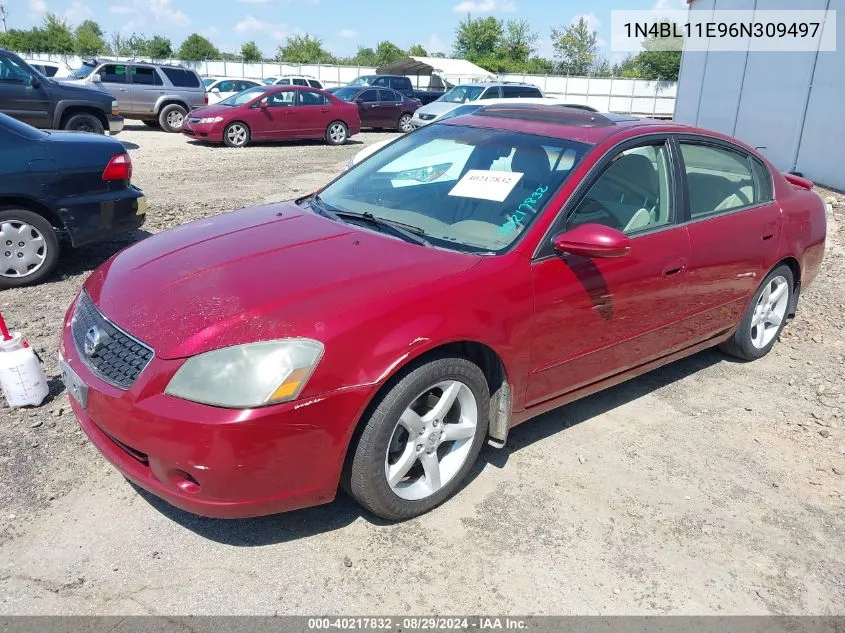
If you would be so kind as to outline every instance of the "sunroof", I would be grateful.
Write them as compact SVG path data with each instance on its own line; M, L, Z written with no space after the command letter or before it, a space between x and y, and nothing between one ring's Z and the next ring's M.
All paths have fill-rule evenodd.
M564 125L584 127L606 127L615 125L614 121L607 115L563 106L551 105L521 104L516 103L512 105L508 104L493 105L485 107L475 113L478 116L485 116L501 118L508 118L555 123Z

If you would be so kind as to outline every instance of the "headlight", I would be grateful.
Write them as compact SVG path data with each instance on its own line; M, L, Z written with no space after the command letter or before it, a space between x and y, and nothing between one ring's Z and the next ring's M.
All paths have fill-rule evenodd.
M308 380L322 355L324 347L320 342L302 338L294 338L245 344L212 351L190 358L176 373L165 390L168 394L199 403L230 408L252 408L292 400L297 397Z
M119 111L119 103L117 100L113 100L112 103L111 107L112 111L112 115L117 116Z
M202 124L206 124L217 123L223 121L223 117L221 116L218 116L214 117L209 117L201 118L199 122Z

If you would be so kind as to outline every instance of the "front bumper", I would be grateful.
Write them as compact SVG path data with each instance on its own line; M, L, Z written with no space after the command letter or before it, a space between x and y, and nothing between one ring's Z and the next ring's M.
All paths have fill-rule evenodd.
M124 117L117 115L107 115L108 123L108 129L110 135L115 135L119 133L123 130L124 124Z
M416 113L412 118L411 125L416 129L433 123L437 119L425 120L421 119Z
M265 515L329 502L335 497L350 435L370 395L370 388L345 389L299 401L251 410L223 409L189 402L162 393L167 383L183 361L154 358L127 392L104 382L87 369L73 341L69 320L67 316L60 345L60 355L89 388L85 409L72 397L71 406L84 432L103 455L130 481L174 506L198 515L220 518L238 518Z
M103 240L110 237L135 230L142 226L146 217L147 203L142 191L136 187L131 186L121 190L82 196L73 196L61 199L56 202L57 211L74 247Z
M181 129L182 134L191 138L210 142L223 143L223 131L225 126L225 122L213 123L204 123L191 122L190 118L186 118Z

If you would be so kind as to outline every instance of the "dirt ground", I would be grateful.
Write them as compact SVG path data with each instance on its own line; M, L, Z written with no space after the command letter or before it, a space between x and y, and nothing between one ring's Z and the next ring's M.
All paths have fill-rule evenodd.
M365 515L342 493L331 505L259 519L226 522L193 517L132 488L93 448L78 429L57 376L57 337L66 307L92 268L142 234L65 254L59 273L45 285L0 293L0 309L10 324L24 332L44 359L51 382L51 399L38 409L0 411L0 614L466 614L844 614L845 602L845 334L841 328L845 297L845 196L823 192L837 198L823 272L801 301L798 317L769 356L753 364L736 363L715 351L705 352L546 415L514 430L505 450L485 449L468 485L450 502L425 517L390 526ZM131 123L119 137L133 156L136 182L150 198L146 231L156 232L230 209L289 198L312 190L338 173L348 156L386 135L366 132L345 147L329 148L320 143L255 147L239 150L205 147Z

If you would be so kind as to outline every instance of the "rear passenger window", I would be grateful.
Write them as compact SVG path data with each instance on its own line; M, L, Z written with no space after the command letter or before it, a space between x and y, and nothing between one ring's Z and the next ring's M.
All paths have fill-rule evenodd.
M538 88L527 86L503 86L502 89L504 98L530 98L543 97Z
M201 86L198 75L191 71L179 68L161 67L161 70L175 87L187 87L191 88Z
M490 99L494 99L499 98L499 88L489 88L478 98L483 100Z
M378 94L376 90L370 89L363 92L358 98L359 99L365 102L378 102Z
M299 105L305 106L322 105L327 105L327 100L325 96L319 93L313 92L309 90L304 90L299 92Z
M308 85L313 88L322 89L323 87L319 81L315 80L308 80Z
M126 65L108 64L102 67L99 72L102 82L109 83L127 83Z
M681 142L681 150L688 182L691 218L696 218L718 213L726 212L754 205L761 201L760 188L755 182L749 157L740 153L718 147Z
M278 85L291 85L291 80L286 78L282 79L281 78L278 82Z
M293 82L294 85L303 86L307 86L308 84L306 80L304 79L294 79Z
M377 92L379 93L380 101L385 102L392 102L394 103L402 100L401 99L398 93L392 90L385 89L381 89Z
M131 70L132 84L150 85L162 85L162 82L154 68L148 67L132 67Z

